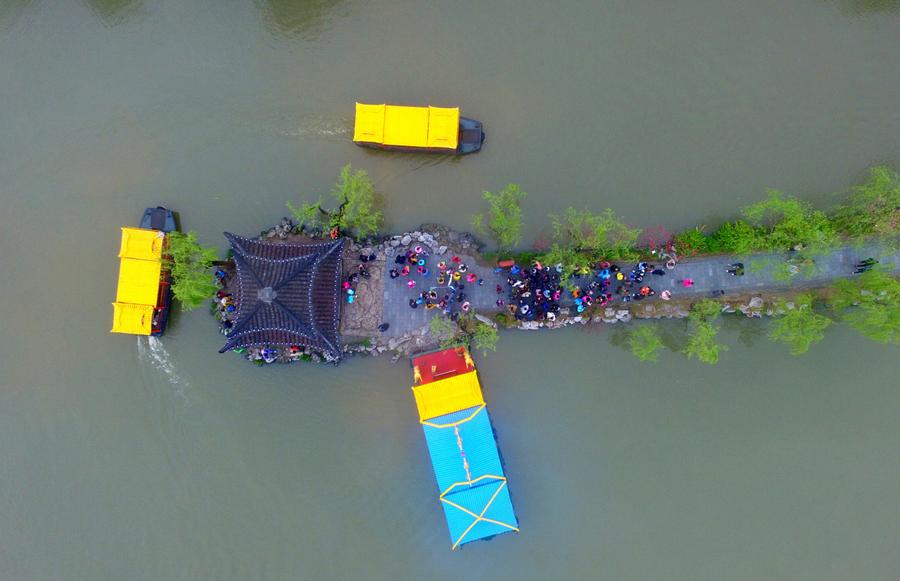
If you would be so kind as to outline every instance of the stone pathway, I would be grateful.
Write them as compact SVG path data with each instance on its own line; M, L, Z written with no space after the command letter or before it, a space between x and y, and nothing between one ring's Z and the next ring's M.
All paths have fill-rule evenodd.
M892 266L895 272L900 271L900 253L884 254L883 250L875 246L859 247L845 247L815 258L815 271L809 276L800 273L787 280L779 280L776 274L788 256L784 253L754 254L749 257L717 256L683 261L665 277L662 284L653 280L649 283L658 291L669 288L676 297L711 296L712 291L725 290L725 296L766 291L820 287L835 279L852 277L855 263L869 257L877 258L884 265ZM729 265L738 261L744 264L746 273L742 276L731 276L726 271ZM694 286L685 289L678 281L686 278L694 279ZM754 273L754 263L765 265ZM655 276L648 276L643 281L660 278Z
M390 252L386 261L383 279L385 283L383 305L384 320L391 325L384 335L390 337L400 336L427 325L432 317L442 311L438 309L427 310L422 305L413 310L407 302L412 298L417 297L422 290L434 288L441 294L448 292L436 286L436 264L439 259L450 263L450 252L440 257L429 257L429 267L431 272L426 279L417 273L411 273L410 278L416 281L417 285L413 290L406 287L407 278L390 279L389 270L396 266L394 260L397 252L406 253L407 249L402 247ZM492 312L497 310L496 299L501 296L505 299L507 295L506 276L495 274L492 267L485 267L477 264L473 256L460 255L461 261L467 265L469 270L485 280L484 285L480 287L476 284L465 283L464 291L475 312ZM497 284L502 284L505 292L499 296L495 290Z
M377 329L384 319L383 308L384 290L385 286L383 280L386 276L385 263L384 259L365 263L371 278L361 278L355 287L356 298L352 304L346 302L346 295L342 294L341 300L344 301L342 305L340 331L341 335L345 337L367 337L377 333ZM347 280L349 274L356 272L356 266L361 263L358 259L358 253L351 253L345 255L343 280Z
M814 273L808 277L801 273L786 281L777 279L778 266L785 263L786 254L758 254L751 257L714 256L682 261L663 277L648 275L643 280L658 292L669 288L675 298L710 296L713 291L725 290L725 297L759 292L822 286L834 279L853 276L853 267L859 261L872 256L900 273L900 253L885 254L878 246L859 247L846 247L816 258ZM440 257L429 257L428 265L431 272L426 280L419 273L409 276L418 283L414 289L407 288L405 278L390 279L388 272L395 266L394 259L397 252L406 253L406 246L388 250L388 255L383 267L383 321L391 325L384 336L397 337L428 325L430 319L441 311L437 309L427 310L421 306L411 309L407 301L436 284L437 259L450 260L450 253ZM464 291L476 312L497 312L496 301L498 297L507 298L506 273L495 274L492 267L478 266L472 256L460 255L461 260L485 282L481 288L475 284L465 284ZM731 276L725 270L735 261L742 261L746 269L744 276ZM694 279L694 286L685 289L679 282L686 278ZM634 264L618 262L622 270L628 272ZM503 295L498 295L494 289L499 283L504 289ZM572 305L571 296L566 293L567 298L561 304ZM622 302L616 300L611 306L618 307ZM659 300L658 296L643 302ZM764 265L756 270L754 264Z

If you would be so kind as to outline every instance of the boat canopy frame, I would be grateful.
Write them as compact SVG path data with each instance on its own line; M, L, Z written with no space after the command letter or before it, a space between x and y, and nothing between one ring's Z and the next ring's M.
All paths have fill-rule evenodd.
M406 106L382 104L366 104L357 102L353 141L359 143L366 143L390 147L405 147L438 150L456 151L459 144L460 108Z
M163 261L165 244L165 232L157 230L131 227L122 227L120 249L119 253L120 263L116 300L113 304L113 325L110 332L141 335L150 335L154 333L155 312L162 307L168 289Z

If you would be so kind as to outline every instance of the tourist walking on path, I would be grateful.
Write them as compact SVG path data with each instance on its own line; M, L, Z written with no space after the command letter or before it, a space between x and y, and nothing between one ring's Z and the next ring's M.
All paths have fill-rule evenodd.
M725 270L729 274L733 276L744 276L744 264L741 262L737 262L729 265L729 268Z
M879 262L871 257L859 262L855 265L854 274L860 274L867 271L872 269L873 266Z

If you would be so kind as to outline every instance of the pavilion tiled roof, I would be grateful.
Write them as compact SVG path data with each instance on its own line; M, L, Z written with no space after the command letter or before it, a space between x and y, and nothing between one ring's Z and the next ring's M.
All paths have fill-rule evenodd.
M236 269L233 296L237 312L235 323L228 333L227 343L220 349L220 353L240 347L257 346L304 346L323 353L329 360L339 360L341 356L339 325L340 320L342 263L344 240L299 244L270 242L224 233L232 248Z

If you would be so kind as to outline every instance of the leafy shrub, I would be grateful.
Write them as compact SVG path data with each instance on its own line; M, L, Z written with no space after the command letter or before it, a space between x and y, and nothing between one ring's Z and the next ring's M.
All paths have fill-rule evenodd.
M303 204L297 208L290 202L285 203L300 227L304 228L313 235L323 235L328 230L335 228L342 231L354 234L356 238L361 239L377 234L383 225L384 217L380 208L381 202L368 175L364 170L352 171L351 165L347 164L342 168L338 181L332 189L332 196L338 204L338 208L332 211L324 209L321 198L316 202Z
M517 322L514 316L511 315L507 312L498 312L492 317L497 324L506 328L510 328L516 326Z
M718 302L712 299L701 299L691 305L691 310L688 317L690 321L711 323L717 319L721 314L722 310L722 305Z
M710 251L709 250L709 243L707 235L703 232L704 226L697 226L697 227L687 230L676 235L673 240L674 245L678 252L685 256L692 256Z
M789 310L785 299L779 302L779 308L785 310L785 314L774 321L769 337L774 340L782 342L789 346L791 354L799 355L807 352L812 345L821 341L824 337L824 332L833 323L831 319L815 312L813 308L813 298L811 294L803 294L794 298L794 309Z
M447 348L459 344L462 340L459 328L455 322L448 318L441 315L435 315L429 322L429 329L432 336L440 340L440 344L441 348Z
M480 234L491 237L497 244L498 250L502 252L516 246L521 242L522 222L521 200L527 195L517 184L508 184L498 193L484 191L483 196L490 206L487 215L479 214L473 216L472 223L475 230Z
M578 268L589 263L591 258L585 253L580 252L570 247L562 245L558 243L554 243L551 247L550 250L539 257L540 261L545 265L552 267L558 265L562 265L561 278L562 284L565 285Z
M757 239L762 250L788 250L794 248L809 248L815 250L822 250L832 247L837 240L833 226L824 212L813 209L811 205L792 196L785 196L782 192L775 190L768 190L768 199L744 208L743 213L749 223L761 230Z
M855 238L861 238L873 236L881 238L895 238L900 230L900 176L886 165L871 168L868 182L852 188L852 194L847 201L836 209L834 216L834 222L837 229L845 235Z
M191 231L186 234L175 232L167 233L168 249L168 256L165 261L167 268L171 269L172 281L172 290L175 297L181 304L183 309L187 311L191 310L202 304L216 293L216 287L210 274L210 270L217 256L216 249L211 247L207 248L201 246L198 241L196 232Z
M302 204L297 208L289 201L285 203L287 207L291 212L298 227L312 234L321 234L323 229L330 227L331 221L330 214L322 208L322 202L321 199L317 202Z
M733 222L726 222L715 232L710 236L710 240L715 247L716 251L727 252L737 254L747 254L756 248L759 234L751 225L742 220L737 220Z
M569 206L561 215L550 215L554 230L554 242L562 247L585 253L591 260L608 259L628 259L636 257L638 253L635 246L641 231L637 229L629 228L610 208L596 214L586 210L577 210Z
M499 336L498 330L494 326L475 320L470 333L472 345L486 356L488 351L496 351L496 347L498 342Z
M339 204L334 225L344 231L350 231L355 233L357 238L363 238L377 234L383 224L383 215L370 178L365 170L358 170L353 174L351 165L347 164L343 167L338 181L332 190L332 195Z
M877 270L870 270L853 279L838 280L835 285L835 295L832 306L848 323L868 338L884 343L900 344L900 282L887 273Z
M499 337L499 332L494 326L478 320L471 314L460 315L456 322L448 318L440 315L432 317L429 326L431 334L435 337L441 339L440 344L442 348L446 348L461 344L481 350L483 354L487 356L487 351L496 351L496 347Z

